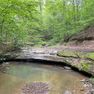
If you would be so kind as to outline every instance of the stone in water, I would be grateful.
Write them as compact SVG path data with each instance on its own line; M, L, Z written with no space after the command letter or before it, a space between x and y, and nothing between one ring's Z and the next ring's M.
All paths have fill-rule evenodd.
M34 82L30 84L26 84L22 89L22 94L48 94L49 90L50 90L49 87L48 83L38 82Z

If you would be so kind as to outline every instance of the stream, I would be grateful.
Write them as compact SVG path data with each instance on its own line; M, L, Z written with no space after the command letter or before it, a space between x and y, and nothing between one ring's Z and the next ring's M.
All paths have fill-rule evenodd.
M0 68L0 94L85 94L84 84L80 81L87 78L84 76L71 70L66 69L63 67L56 66L50 65L38 64L34 64L34 62L25 62L27 63L19 62L10 62L12 63L7 62L3 64L2 65Z

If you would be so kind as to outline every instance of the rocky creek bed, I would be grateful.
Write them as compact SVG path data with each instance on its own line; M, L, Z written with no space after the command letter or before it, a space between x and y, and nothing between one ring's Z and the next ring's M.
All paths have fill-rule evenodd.
M53 48L55 49L51 48L50 49L46 48L42 49L44 48L22 48L22 52L20 53L13 53L12 55L16 56L17 59L22 59L27 58L25 59L30 59L34 58L35 59L39 59L51 61L57 61L63 63L65 63L77 68L77 69L82 70L93 75L94 75L94 52L92 51L82 50L80 51L79 49L79 51L71 49L65 49L61 50L63 49ZM94 85L93 78L91 79L86 79L84 78L79 81L83 84L84 90L81 86L80 91L82 91L85 93L72 93L74 92L66 89L65 92L62 93L67 94L94 94ZM71 68L67 67L65 67L63 68L71 71ZM1 70L3 70L2 66L0 69Z

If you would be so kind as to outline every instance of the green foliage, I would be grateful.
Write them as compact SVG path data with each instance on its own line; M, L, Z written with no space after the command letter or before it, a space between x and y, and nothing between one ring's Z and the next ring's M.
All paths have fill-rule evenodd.
M87 54L87 58L94 60L94 52L89 53Z
M43 13L44 14L43 17L44 20L43 25L46 26L46 31L51 32L52 36L53 36L51 41L56 43L64 41L65 38L65 41L68 40L69 37L73 34L81 30L88 25L93 24L94 22L94 11L93 13L94 7L93 9L94 2L89 0L44 0L46 1L45 6Z
M32 20L36 19L34 18L36 14L37 2L34 1L33 3L33 0L0 0L0 43L9 42L10 42L16 46L20 44L20 45L28 41L29 37L30 37L29 34L30 26L32 27L33 20L32 22Z
M22 45L26 43L34 42L35 45L39 44L44 45L48 44L51 45L68 40L71 35L79 31L88 25L94 24L94 7L93 9L94 4L94 0L0 0L0 43L5 43L10 42L16 46Z

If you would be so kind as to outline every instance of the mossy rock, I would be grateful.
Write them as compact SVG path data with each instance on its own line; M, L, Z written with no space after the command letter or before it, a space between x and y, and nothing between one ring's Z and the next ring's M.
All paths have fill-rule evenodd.
M82 58L94 60L94 52L83 52L83 55L79 57L81 57Z
M86 58L90 58L90 59L94 60L94 52L90 52L89 54L88 52Z
M66 63L79 69L80 70L90 73L93 75L94 75L94 60L93 62L94 58L94 52L86 52L74 51L66 50L68 51L64 50L64 51L57 52L59 53L56 55L63 57L64 57L65 61L65 63ZM90 60L91 59L93 60Z
M67 50L63 50L65 51L61 51L57 53L58 56L67 57L78 57L79 53L75 51Z
M80 64L82 69L83 70L88 72L90 69L91 65L88 63L82 63Z
M81 58L88 59L86 58L94 60L94 52L84 52L78 51L66 50L62 50L64 51L60 51L56 54L59 56L64 57L68 57Z
M75 62L75 64L74 64L70 62L71 65L79 69L80 70L93 74L94 74L93 69L94 71L94 62L92 61L91 61L80 59L79 62ZM92 69L92 67L93 67L93 68Z
M71 63L70 64L75 67L79 69L79 70L83 70L88 72L90 69L93 63L93 62L81 59L80 58L79 62Z

